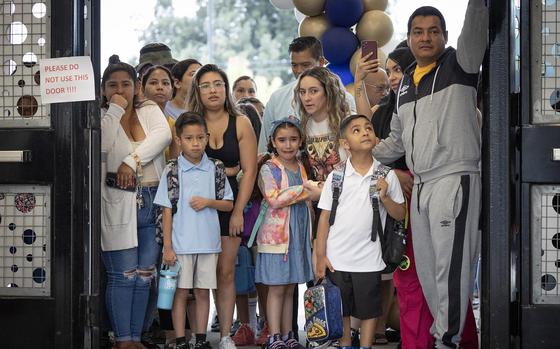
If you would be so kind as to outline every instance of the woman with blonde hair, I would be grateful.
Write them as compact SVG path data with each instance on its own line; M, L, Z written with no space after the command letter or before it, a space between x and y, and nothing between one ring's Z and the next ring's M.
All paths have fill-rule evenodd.
M301 116L301 122L304 136L307 145L306 149L308 153L313 171L313 176L316 181L322 182L338 163L346 160L347 156L345 151L338 142L338 131L341 120L351 112L346 100L344 88L338 76L330 72L326 67L315 67L304 72L300 75L294 91L294 109L298 111Z

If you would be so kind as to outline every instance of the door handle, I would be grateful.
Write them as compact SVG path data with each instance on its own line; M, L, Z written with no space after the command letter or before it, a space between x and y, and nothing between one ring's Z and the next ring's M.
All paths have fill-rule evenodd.
M553 148L552 151L552 161L560 161L560 148Z
M0 151L0 163L6 162L15 163L20 163L31 162L32 158L32 154L30 150L3 150L5 151Z

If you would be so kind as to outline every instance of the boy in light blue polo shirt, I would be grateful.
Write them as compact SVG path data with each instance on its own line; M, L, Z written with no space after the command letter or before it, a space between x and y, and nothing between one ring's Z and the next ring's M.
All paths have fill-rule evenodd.
M187 112L180 115L175 124L177 136L175 140L183 151L177 161L178 170L179 194L176 214L172 214L172 204L169 198L168 190L167 167L162 175L154 203L163 207L163 263L169 265L179 261L182 267L179 277L172 310L172 316L176 337L176 349L188 348L188 341L185 337L185 312L188 290L192 288L196 299L196 319L191 326L196 338L195 349L206 349L211 347L206 340L206 325L208 321L209 303L209 290L217 287L216 272L218 255L221 251L220 229L217 211L231 211L233 207L233 195L229 182L225 180L224 196L222 200L216 200L215 180L216 166L204 153L208 139L207 125L203 117L196 113Z

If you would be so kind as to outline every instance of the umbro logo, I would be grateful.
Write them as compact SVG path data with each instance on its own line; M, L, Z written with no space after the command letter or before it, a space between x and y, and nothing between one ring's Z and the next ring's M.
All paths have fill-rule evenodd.
M443 227L449 227L451 225L451 221L447 220L444 220L440 222L442 228Z
M404 85L400 88L399 92L399 96L401 96L401 97L406 94L407 91L409 87L409 85Z

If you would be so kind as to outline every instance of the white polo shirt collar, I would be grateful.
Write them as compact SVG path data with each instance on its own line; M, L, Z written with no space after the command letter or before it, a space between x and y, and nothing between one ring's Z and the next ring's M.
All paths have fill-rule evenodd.
M349 177L353 175L356 175L363 179L368 178L373 175L373 171L376 165L376 161L374 158L372 164L367 173L363 176L356 171L351 162L351 158L348 158L346 161L345 177Z

